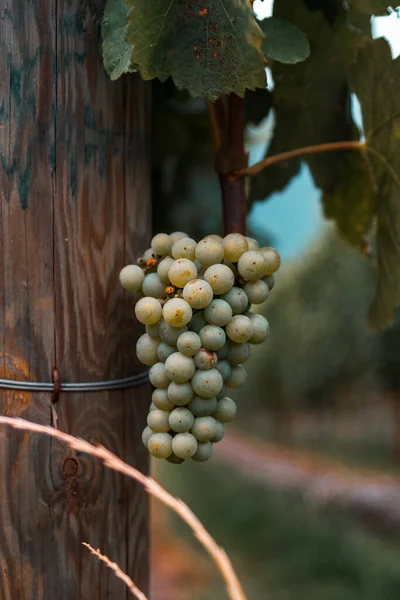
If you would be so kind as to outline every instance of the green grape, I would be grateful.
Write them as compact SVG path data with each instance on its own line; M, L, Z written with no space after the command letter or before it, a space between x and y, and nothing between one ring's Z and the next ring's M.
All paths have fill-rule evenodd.
M212 455L213 451L213 447L211 441L206 441L208 442L198 442L198 446L197 450L193 456L192 455L192 460L196 461L197 462L204 462L210 459Z
M130 291L140 291L144 280L145 276L142 269L137 265L126 265L120 272L119 278L122 286L125 290Z
M149 372L149 378L150 382L154 387L162 389L166 389L170 384L170 380L167 375L165 370L165 366L163 362L158 362L152 366Z
M138 340L136 344L136 353L139 360L144 364L148 366L151 366L158 362L157 352L160 341L152 338L146 332Z
M198 334L199 332L207 323L206 319L205 319L203 311L201 311L193 315L192 319L188 324L189 329L194 332Z
M181 406L187 405L192 399L194 395L190 382L181 383L171 382L168 388L168 396L170 400L174 405Z
M157 274L159 278L164 284L169 285L171 284L168 274L169 270L175 261L174 260L174 259L169 256L166 256L158 265L157 270Z
M196 258L204 267L208 267L214 264L220 263L224 257L224 253L223 244L218 240L212 237L208 236L200 241L197 245L196 250Z
M160 256L164 256L170 254L172 246L172 241L169 235L164 233L159 233L154 236L151 242L151 247L154 254Z
M230 321L233 315L231 306L224 300L220 299L213 299L205 309L204 314L206 321L212 325L216 325L220 327L226 326Z
M151 273L146 275L142 286L143 294L150 297L163 299L166 295L165 289L165 285L160 279L157 273Z
M151 430L157 433L164 433L168 432L170 427L168 419L170 413L166 411L162 410L156 408L149 413L147 419L147 423Z
M233 287L230 291L223 295L221 299L227 302L230 306L232 310L233 316L241 313L247 308L248 304L248 299L246 294L243 289L237 287Z
M223 238L220 235L216 234L209 234L211 235L207 235L205 239L211 239L217 241L221 243L223 242Z
M189 237L186 233L178 231L177 231L170 234L170 238L172 243L172 245L177 241L180 239Z
M178 259L183 258L190 260L194 262L195 258L195 250L197 245L196 241L190 238L181 238L175 242L172 248L172 255L174 259Z
M197 275L197 269L194 263L187 259L177 259L171 266L168 272L168 276L170 280L173 285L179 288L183 288L190 280L196 279Z
M198 444L196 438L190 433L179 433L172 439L172 449L175 455L179 458L185 459L190 458L194 455L197 450Z
M177 344L178 350L183 354L191 357L195 355L199 351L201 347L201 341L200 336L196 333L191 331L187 331L181 335L178 339Z
M160 410L169 411L174 407L174 403L170 400L168 396L167 389L155 389L152 394L152 401L155 407Z
M139 300L136 304L135 309L135 313L137 318L142 324L147 325L152 325L157 323L160 319L162 314L162 310L160 302L156 299L151 297L144 297Z
M249 343L258 345L264 342L267 338L269 334L269 324L267 320L262 315L251 313L249 318L250 318L253 328L253 334L249 339Z
M249 282L244 286L244 290L246 293L251 304L262 304L267 298L269 293L269 289L267 283L261 279L253 282Z
M267 262L264 256L261 251L248 251L241 256L238 263L238 270L241 276L247 281L255 281L263 277L266 273L267 266Z
M249 237L246 237L246 239L248 243L248 249L252 251L258 251L260 250L260 246L258 242L254 239Z
M232 366L236 366L245 363L249 359L251 350L248 343L235 343L229 340L228 344L227 359Z
M221 389L220 393L218 394L217 395L217 401L226 396L227 394L227 388L225 384L224 384Z
M161 342L158 347L157 351L157 355L158 361L165 363L165 362L169 356L177 351L175 346L171 346L165 342Z
M227 260L224 260L222 264L228 267L232 272L235 279L238 275L237 264Z
M236 403L232 399L228 397L224 397L219 400L217 405L217 409L215 411L212 415L216 420L222 423L229 422L233 420L236 415L237 411Z
M180 336L181 335L188 330L187 326L179 327L173 327L166 322L167 321L162 320L159 325L159 332L160 336L163 341L171 346L175 346Z
M204 370L197 370L192 377L191 383L195 394L204 398L211 398L215 396L220 392L223 385L222 375L214 368L211 369L206 371Z
M146 333L152 338L160 341L159 323L157 323L153 325L146 325L145 330L146 328Z
M175 352L175 353L168 357L165 363L165 369L166 373L171 381L178 383L184 383L190 380L195 372L195 367L194 362L192 358L184 355L179 352Z
M152 401L149 407L149 412L156 410L157 407L155 406L153 402Z
M193 414L193 415L197 417L204 416L210 416L216 410L217 406L217 398L215 397L207 399L202 398L196 395L195 395L191 401L187 406Z
M218 362L215 366L215 367L220 373L223 379L223 381L225 381L230 378L231 372L231 366L227 360L221 360L223 361L218 361Z
M197 369L204 370L208 370L214 367L217 362L217 356L215 352L207 350L203 348L194 356L194 363Z
M263 280L268 286L270 292L272 290L275 284L275 279L274 275L271 275L264 277Z
M216 443L220 442L223 438L225 433L225 428L224 424L219 421L216 420L216 433L214 437L210 440L212 443Z
M221 328L214 325L207 325L201 329L199 333L203 348L214 351L220 350L224 345L226 341L226 336L225 331Z
M154 432L151 430L149 426L146 426L142 433L142 439L143 445L147 448L150 437L152 436Z
M211 287L207 282L200 279L194 279L186 284L183 290L183 298L189 303L192 308L197 310L202 309L209 305L213 297L213 291Z
M232 233L225 236L223 242L224 252L224 256L226 260L236 263L245 252L250 248L246 239L243 235L236 233Z
M263 255L266 261L267 265L264 274L268 276L273 274L279 269L281 262L280 256L278 252L274 248L270 247L264 247L259 250Z
M225 382L227 388L232 389L236 389L242 386L245 382L247 378L247 374L246 369L241 364L232 368L231 374L229 378Z
M235 315L232 319L230 323L226 327L226 333L230 340L237 343L243 343L248 341L253 334L254 331L252 323L250 319L244 315Z
M151 259L154 259L156 256L153 251L151 247L144 252L142 259L146 262Z
M154 433L150 438L147 446L150 453L154 457L162 459L167 458L171 455L172 451L172 445L173 439L171 435L167 433Z
M178 433L182 433L189 432L193 425L194 421L194 417L190 410L186 408L179 407L174 409L169 415L169 422L170 428L174 431Z
M227 358L228 352L228 342L225 342L224 346L219 350L218 349L217 354L218 360L224 360Z
M173 452L168 458L167 456L167 461L173 464L180 464L184 462L184 459L177 457Z
M205 442L211 440L216 434L216 422L214 418L210 416L203 417L195 417L193 425L190 432L194 435L198 442Z
M174 298L167 301L164 305L162 309L162 314L163 318L167 323L173 327L179 328L183 327L189 323L191 319L193 314L192 309L188 303L184 300L179 298Z
M221 295L225 294L233 287L234 281L234 275L230 268L225 265L221 264L215 264L209 267L208 267L204 274L204 278L209 284L213 290L215 295Z

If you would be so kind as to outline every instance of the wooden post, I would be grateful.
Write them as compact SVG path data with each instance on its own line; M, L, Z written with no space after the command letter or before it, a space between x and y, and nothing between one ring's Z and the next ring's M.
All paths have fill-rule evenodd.
M99 381L129 376L142 370L135 357L135 330L132 297L125 297L118 283L119 270L147 247L150 236L149 157L149 87L134 75L116 83L110 82L102 67L100 26L104 0L0 0L0 172L0 275L0 354L2 358L0 377L34 381L51 381L52 368L57 365L63 382ZM0 600L99 600L128 598L124 585L80 544L85 540L117 562L145 592L148 572L147 499L144 490L83 455L76 455L52 440L1 428L0 437ZM101 444L145 472L149 464L140 440L148 403L148 386L114 392L62 394L56 405L59 429ZM0 413L51 424L50 394L0 391Z

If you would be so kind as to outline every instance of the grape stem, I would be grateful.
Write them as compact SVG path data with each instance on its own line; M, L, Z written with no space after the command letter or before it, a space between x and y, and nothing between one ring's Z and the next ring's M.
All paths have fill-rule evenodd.
M240 179L245 176L253 176L258 174L264 169L278 163L302 156L327 152L331 151L352 150L363 150L367 148L365 142L357 141L341 141L339 142L335 142L300 148L275 155L267 157L251 166L237 170L236 172L231 174L231 177Z

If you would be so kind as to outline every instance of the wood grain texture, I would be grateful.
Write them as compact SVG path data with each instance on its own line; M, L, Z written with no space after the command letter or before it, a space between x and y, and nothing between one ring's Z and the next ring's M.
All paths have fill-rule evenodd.
M1 93L0 104L0 352L2 377L50 381L52 366L57 365L63 381L91 381L119 378L142 370L135 357L136 330L133 318L133 299L122 294L118 281L119 269L142 251L150 239L149 146L150 102L149 87L133 75L117 83L109 82L100 60L100 25L104 2L81 0L0 0ZM145 592L148 586L147 499L142 489L82 455L77 456L45 438L0 429L0 600L95 600L129 598L123 584L80 544L85 540L117 562ZM90 394L62 394L57 405L58 428L91 441L97 441L145 472L149 466L140 438L147 411L149 391L145 386L130 390ZM0 391L0 412L49 424L51 416L49 395Z

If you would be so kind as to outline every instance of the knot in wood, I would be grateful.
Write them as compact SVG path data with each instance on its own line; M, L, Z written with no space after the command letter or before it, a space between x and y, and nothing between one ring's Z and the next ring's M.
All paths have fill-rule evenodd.
M79 466L77 459L73 458L68 458L63 461L62 468L62 472L64 477L67 478L72 478L76 476L78 472Z

